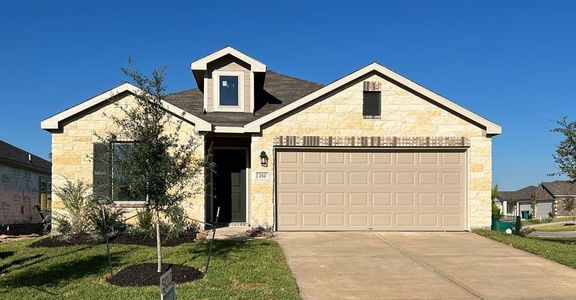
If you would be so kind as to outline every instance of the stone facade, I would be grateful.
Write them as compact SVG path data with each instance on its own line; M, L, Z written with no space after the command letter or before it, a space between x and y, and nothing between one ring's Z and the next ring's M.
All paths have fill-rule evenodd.
M253 226L273 227L274 221L274 173L275 147L284 143L281 137L293 139L295 144L316 143L320 146L348 146L349 142L360 146L411 147L462 147L467 149L468 228L485 227L490 226L492 173L491 139L482 128L377 75L369 75L359 79L310 105L306 105L263 126L261 134L252 134L248 191L248 223ZM123 111L116 105L107 104L90 110L62 125L62 131L52 133L52 183L57 187L67 179L92 183L92 159L93 143L100 141L98 136L115 129L109 115L121 117ZM365 118L362 113L364 84L367 80L381 91L381 118ZM205 196L201 193L184 203L189 216L204 222ZM179 133L183 136L196 135L204 144L204 135L198 134L190 123L184 123ZM57 212L62 210L62 202L53 195L53 209ZM269 165L261 166L260 151L265 151L269 158ZM116 103L129 106L134 100L133 96L126 96ZM257 172L268 172L268 178L256 179ZM204 156L203 145L197 150L200 157ZM199 174L198 180L202 180L204 174ZM301 137L313 137L312 141Z
M449 112L377 75L369 75L336 92L312 105L308 105L291 114L282 117L262 127L262 134L252 136L251 153L252 151L249 206L249 222L253 225L272 226L274 222L274 149L277 138L281 136L313 136L328 137L357 136L368 137L372 136L387 137L450 137L465 138L470 145L467 151L468 163L468 222L470 228L485 227L490 226L492 173L491 137L487 137L484 130L464 119ZM381 92L381 118L364 118L362 113L363 101L364 81L376 82ZM259 155L264 150L270 158L270 162L266 167L261 166ZM256 180L256 172L269 172L268 180Z
M136 101L132 95L127 95L113 104L109 104L90 111L63 125L61 132L52 132L52 184L56 187L61 186L67 179L73 181L81 181L87 184L93 184L93 164L92 160L93 150L93 144L100 141L99 136L105 136L107 132L115 131L115 125L109 116L122 117L123 112L120 106L133 105ZM204 193L202 192L184 202L184 206L191 218L204 221ZM197 150L198 157L204 157L204 136L196 133L194 126L184 121L179 132L183 139L193 134L199 139L200 145ZM52 208L56 213L62 213L63 205L61 200L53 193ZM142 205L125 205L129 214L134 213L136 208ZM177 122L171 122L171 130L175 130ZM203 180L203 174L198 174L198 180Z

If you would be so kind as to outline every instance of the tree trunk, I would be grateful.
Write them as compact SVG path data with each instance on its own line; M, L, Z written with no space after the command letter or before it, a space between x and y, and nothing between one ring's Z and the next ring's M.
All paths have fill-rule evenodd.
M160 227L160 222L159 211L160 210L156 209L156 215L157 219L156 226L156 232L157 252L157 272L161 274L162 268L162 257L161 246Z

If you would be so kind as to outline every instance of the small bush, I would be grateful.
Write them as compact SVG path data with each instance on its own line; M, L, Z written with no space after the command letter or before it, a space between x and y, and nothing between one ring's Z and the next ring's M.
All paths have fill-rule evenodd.
M66 228L56 230L62 233L67 232L66 234L76 235L89 234L92 229L88 216L92 208L92 203L90 200L91 197L89 193L90 187L82 182L74 182L67 180L63 186L54 188L54 192L57 197L60 198L64 206L66 213L58 216L55 219L57 226L62 225Z
M496 203L492 203L492 209L491 207L492 212L492 216L494 216L498 218L498 220L501 214L501 210Z
M55 225L56 232L57 232L63 235L67 235L71 234L72 230L72 227L70 223L67 218L63 217L54 217L53 220L56 226Z
M149 231L153 230L154 225L153 220L154 214L152 210L147 208L146 209L140 210L139 210L137 215L136 218L136 228L142 231Z
M118 208L112 203L95 203L92 207L91 211L89 212L88 217L94 228L96 234L102 237L114 235L124 232L126 230L126 226L124 222L124 216L125 212L122 208ZM104 215L103 217L102 211L104 211Z

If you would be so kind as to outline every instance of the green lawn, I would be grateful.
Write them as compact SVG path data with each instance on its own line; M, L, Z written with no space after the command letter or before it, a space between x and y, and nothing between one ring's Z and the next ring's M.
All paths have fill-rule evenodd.
M116 287L104 281L109 271L105 245L50 248L28 248L33 240L0 243L0 298L19 299L159 299L159 290L157 286L134 288ZM299 299L296 285L279 245L273 240L256 240L254 241L215 241L211 266L207 276L201 280L177 285L178 299ZM164 261L173 264L183 264L199 268L203 271L208 246L207 241L163 248ZM155 248L143 246L112 245L112 259L115 273L128 265L145 262L155 262Z
M557 239L559 240L531 238L511 235L504 233L487 230L482 230L474 230L474 233L503 243L508 245L546 258L576 269L576 241L568 239Z
M571 225L558 224L554 225L550 225L537 227L532 228L536 231L554 232L569 231L576 231L576 225Z
M536 219L522 220L522 225L529 225L542 224L547 223L560 222L573 219L571 218L573 217L556 217L558 218L549 219L549 222L543 222L539 219ZM542 219L545 220L547 219Z

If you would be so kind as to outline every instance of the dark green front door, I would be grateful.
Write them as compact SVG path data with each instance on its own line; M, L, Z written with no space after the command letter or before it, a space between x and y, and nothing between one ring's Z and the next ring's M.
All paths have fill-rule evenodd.
M216 174L214 175L213 188L214 201L213 202L213 221L217 210L220 206L220 213L219 222L223 223L238 222L246 222L246 154L245 150L223 150L214 150L213 154L216 165Z

